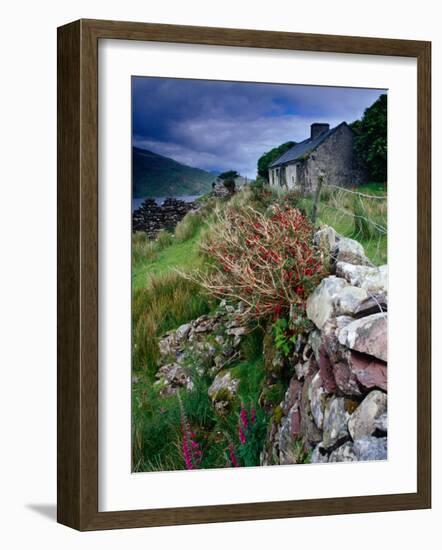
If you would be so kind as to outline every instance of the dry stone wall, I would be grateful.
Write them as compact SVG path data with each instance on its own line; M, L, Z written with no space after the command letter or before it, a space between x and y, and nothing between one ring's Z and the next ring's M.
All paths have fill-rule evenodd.
M162 205L158 205L155 200L149 198L144 201L140 207L133 212L132 219L132 232L142 231L146 233L150 239L154 239L161 229L173 230L179 221L189 212L198 208L196 203L192 202L187 202L174 198L167 198Z
M275 412L268 431L266 444L261 457L261 464L295 464L307 455L312 463L382 460L387 458L387 381L388 377L387 334L388 303L387 266L375 267L368 260L361 245L355 241L337 235L331 227L324 227L315 236L316 241L330 257L332 274L323 280L307 301L307 315L313 324L312 330L300 340L300 344L289 360L296 365L283 401Z

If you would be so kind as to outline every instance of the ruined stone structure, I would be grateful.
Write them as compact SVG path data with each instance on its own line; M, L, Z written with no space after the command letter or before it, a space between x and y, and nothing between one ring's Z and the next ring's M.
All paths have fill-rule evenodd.
M330 129L329 124L315 123L311 125L311 132L309 138L295 145L272 163L269 168L269 181L272 186L283 189L297 189L303 194L313 193L319 180L322 177L325 184L349 187L356 183L360 183L360 175L356 178L353 154L353 133L347 123L343 122L334 128Z
M197 210L198 206L195 202L185 202L175 198L171 197L166 199L162 205L158 205L153 198L147 198L138 209L135 210L132 215L132 230L134 233L138 231L145 232L150 239L155 239L159 231L163 229L172 231L180 220L189 212L193 210Z

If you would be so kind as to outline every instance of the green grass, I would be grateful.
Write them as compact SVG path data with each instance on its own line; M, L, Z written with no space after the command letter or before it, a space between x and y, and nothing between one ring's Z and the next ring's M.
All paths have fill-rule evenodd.
M347 193L325 189L321 194L317 223L330 225L341 235L357 240L363 245L367 256L375 265L381 265L387 263L387 236L380 228L387 228L387 206L386 201L376 200ZM360 193L384 197L387 193L384 184L370 183L361 186L356 189ZM307 215L311 213L313 201L311 197L299 198L298 206L304 209ZM367 222L369 220L374 223Z
M169 273L174 269L187 270L202 266L203 260L199 252L200 230L198 230L190 239L179 242L172 235L169 245L161 250L158 250L153 261L146 257L144 261L139 261L133 266L132 273L132 286L134 290L148 287L152 276Z
M193 283L173 272L151 275L148 287L135 289L132 298L132 331L133 337L132 366L134 371L143 370L148 372L152 378L155 373L159 357L158 342L158 337L166 331L175 329L182 324L211 311L211 303L207 296Z
M134 471L154 471L181 470L185 467L181 449L182 441L180 407L177 395L166 397L160 395L158 387L153 384L153 376L158 358L157 335L186 321L197 317L210 309L210 304L202 295L190 287L191 283L173 273L161 272L150 276L149 285L134 292L133 306L134 332L133 364L137 379L132 392L132 423L133 437L132 458ZM208 394L208 388L212 380L208 375L193 376L195 386L192 391L181 391L180 395L185 413L191 429L203 451L201 468L222 468L228 464L228 448L232 442L239 450L238 433L238 421L241 402L249 409L258 407L258 401L265 375L262 351L262 331L258 328L245 336L241 346L242 360L232 367L232 374L240 380L238 394L232 403L230 413L222 416L216 414ZM257 434L244 461L247 465L259 465L259 451L262 447L267 419L264 412L257 410ZM161 254L178 245L174 244L158 254L151 267L162 261Z
M199 245L201 230L201 220L198 221L199 227L193 220L189 223L191 230L186 229L186 221L187 215L181 223L184 229L179 242L172 234L162 231L155 241L148 241L138 234L133 236L132 294L132 329L133 341L132 364L134 372L145 371L152 380L159 360L158 337L165 332L176 328L182 324L209 312L212 306L211 300L202 292L200 287L177 274L175 269L186 271L203 265L203 259L199 251Z
M195 236L203 225L203 217L201 213L197 212L190 212L178 223L176 227L174 232L176 241L181 243L187 241Z
M166 397L161 396L158 390L148 378L143 378L133 387L132 398L133 461L133 471L180 470L185 468L181 447L181 418L179 401L177 395ZM186 416L191 428L201 439L205 438L206 433L210 433L217 420L208 394L208 380L203 377L195 377L195 388L191 391L181 391L181 397Z
M369 182L371 183L364 184L359 186L356 190L361 193L365 193L370 194L381 196L386 196L387 194L387 188L385 184L383 183Z
M262 357L249 361L244 361L232 368L232 373L240 379L239 393L232 404L230 413L223 416L217 416L208 395L210 379L204 376L194 376L195 388L191 391L181 391L180 395L185 413L191 429L200 445L203 454L201 468L221 468L226 466L229 443L233 443L238 450L240 446L238 440L238 422L241 403L249 410L256 408L265 375ZM162 397L148 377L142 377L134 386L132 404L133 454L133 471L181 470L185 468L181 449L182 433L179 401L177 396ZM264 443L265 429L267 419L263 411L257 410L260 441L249 451L248 465L259 465L259 451Z
M156 258L158 249L157 248L157 244L153 241L148 239L146 233L142 232L138 232L133 235L132 240L132 264L133 268L147 261L151 262Z

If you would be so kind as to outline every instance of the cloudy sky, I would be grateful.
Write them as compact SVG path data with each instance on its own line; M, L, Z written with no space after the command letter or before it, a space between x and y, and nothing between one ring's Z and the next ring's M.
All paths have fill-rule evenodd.
M361 117L363 111L377 99L384 90L231 82L139 77L132 77L132 98L133 144L174 159L182 163L216 172L234 169L243 175L253 178L256 174L257 159L266 151L289 140L302 141L308 137L311 122L328 122L332 127L343 121L350 122Z

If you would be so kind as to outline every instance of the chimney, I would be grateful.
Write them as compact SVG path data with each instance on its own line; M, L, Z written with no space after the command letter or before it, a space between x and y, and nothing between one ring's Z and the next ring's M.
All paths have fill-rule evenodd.
M327 123L314 123L312 124L311 125L311 139L313 139L317 137L324 132L329 130L331 126Z

